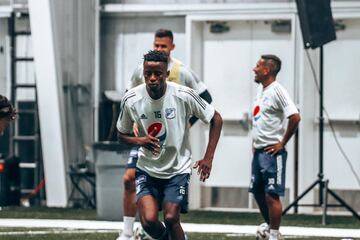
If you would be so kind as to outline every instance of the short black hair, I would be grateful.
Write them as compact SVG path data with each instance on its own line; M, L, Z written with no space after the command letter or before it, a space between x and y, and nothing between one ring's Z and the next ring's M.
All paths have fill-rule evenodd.
M144 62L147 61L147 62L151 61L156 62L164 62L167 66L168 62L168 56L163 52L154 50L150 50L147 54L144 55Z
M167 29L161 29L163 28L159 29L155 32L155 37L161 38L165 37L169 37L171 40L172 42L173 40L173 33L172 31Z
M15 116L16 115L16 111L13 107L9 100L4 96L0 95L0 118L11 117Z
M266 61L266 62L271 64L270 68L273 75L276 76L281 69L281 62L280 58L275 55L271 54L265 54L260 57Z

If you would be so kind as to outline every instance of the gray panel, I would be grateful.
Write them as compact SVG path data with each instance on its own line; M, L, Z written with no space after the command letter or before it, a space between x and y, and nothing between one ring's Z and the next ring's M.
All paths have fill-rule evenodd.
M331 186L329 186L331 190L332 190L357 212L360 212L360 200L359 202L360 196L360 191L358 190L345 190L331 189ZM329 210L327 211L347 211L345 208L341 207L331 207L327 209ZM334 199L331 195L328 195L328 204L339 204L339 202ZM317 202L318 196L319 189L314 189L316 190L312 193L314 194L314 198ZM318 211L322 211L322 208L317 208L314 210Z
M252 203L249 205L249 195L248 188L223 187L207 187L201 186L201 197L202 195L201 203L201 207L206 208L206 207L219 208L243 208L245 209L250 207L248 206L253 206L254 209L258 208L253 198L251 198ZM289 203L289 189L285 189L285 196L282 200L284 207Z
M56 49L59 55L62 78L60 83L63 87L64 93L63 103L65 107L65 111L67 131L66 136L69 149L70 162L80 162L85 160L85 147L92 143L93 130L92 115L92 83L94 79L95 53L94 47L95 45L95 30L94 26L95 22L95 0L82 0L80 1L52 1L55 34L57 41Z
M105 220L122 220L123 214L122 204L123 194L123 184L122 177L125 170L125 166L127 159L129 155L129 151L115 152L117 151L109 151L98 149L94 149L94 155L96 175L96 189L97 215L98 219Z

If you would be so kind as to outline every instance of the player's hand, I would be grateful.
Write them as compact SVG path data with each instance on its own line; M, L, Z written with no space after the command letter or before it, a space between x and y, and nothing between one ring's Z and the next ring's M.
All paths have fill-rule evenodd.
M279 152L284 149L284 146L282 142L279 142L279 143L272 145L268 146L264 149L266 153L270 154L271 155L275 155Z
M154 130L148 134L144 137L140 137L140 141L139 145L140 145L151 151L154 155L156 155L160 153L160 148L159 139L153 136L152 136L157 130L155 127Z
M198 161L197 161L193 167L194 169L198 168L197 173L199 176L200 174L200 181L206 182L204 181L209 178L211 172L212 166L212 162L211 160L203 159Z

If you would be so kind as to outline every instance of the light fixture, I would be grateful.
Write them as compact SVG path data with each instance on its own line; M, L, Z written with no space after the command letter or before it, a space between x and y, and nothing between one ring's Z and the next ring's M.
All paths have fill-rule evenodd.
M215 34L219 34L227 32L229 32L230 28L227 24L227 22L208 22L210 25L210 32Z

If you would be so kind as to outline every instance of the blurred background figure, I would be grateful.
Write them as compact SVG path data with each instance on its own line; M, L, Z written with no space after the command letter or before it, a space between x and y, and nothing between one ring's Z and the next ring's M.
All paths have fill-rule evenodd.
M10 122L11 122L16 119L16 111L12 106L8 99L4 96L0 95L0 135L3 135L5 129L9 126Z

